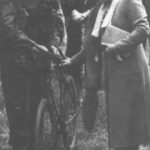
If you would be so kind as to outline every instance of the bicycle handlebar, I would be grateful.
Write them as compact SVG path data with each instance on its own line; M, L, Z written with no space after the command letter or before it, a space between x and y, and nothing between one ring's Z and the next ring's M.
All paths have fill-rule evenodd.
M40 50L43 54L44 56L45 54L45 58L47 58L54 61L54 62L58 64L61 63L62 59L65 59L66 56L62 53L60 49L58 49L59 55L56 54L52 52L51 51L50 49L47 53L47 51L43 51L41 48Z
M47 57L57 63L60 63L62 59L62 57L51 52L46 52Z

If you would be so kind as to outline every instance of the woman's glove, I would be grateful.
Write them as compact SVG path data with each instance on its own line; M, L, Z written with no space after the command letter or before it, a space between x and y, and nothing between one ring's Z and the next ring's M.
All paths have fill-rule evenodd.
M105 52L108 54L114 54L116 58L118 61L122 61L123 60L121 56L116 52L116 48L114 44L107 44L109 45L105 45Z

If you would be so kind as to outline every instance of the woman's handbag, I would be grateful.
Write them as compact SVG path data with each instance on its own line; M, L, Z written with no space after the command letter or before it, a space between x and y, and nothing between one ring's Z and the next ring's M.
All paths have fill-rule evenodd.
M104 45L113 44L120 40L121 40L128 37L129 36L129 32L128 32L117 27L112 25L113 24L109 24L106 28L103 35L101 39L101 44Z
M101 43L102 45L106 45L106 46L110 44L113 44L119 41L128 37L130 33L117 27L112 25L113 24L108 24L108 26L107 26L101 39ZM121 54L116 54L116 58L118 61L122 61L124 59L119 55ZM131 53L126 56L127 57L128 57L132 54Z
M116 42L121 40L125 38L127 38L127 37L129 34L130 33L126 31L117 27L112 25L111 21L115 11L118 4L119 0L113 0L110 8L109 9L108 14L105 16L104 21L102 24L102 27L106 28L105 29L105 30L101 38L101 44L108 45L108 44L112 44L116 43Z
M113 5L110 9L108 13L108 15L106 15L106 19L105 17L103 24L101 25L105 27L105 28L104 32L101 38L101 43L102 45L106 45L106 46L110 44L113 44L119 41L128 37L130 33L124 30L112 25L111 21L112 19L112 17L119 1L118 0L114 0L114 4L111 5ZM116 54L116 56L117 60L118 60L122 61L122 57L118 54ZM106 26L104 25L105 23L106 25Z

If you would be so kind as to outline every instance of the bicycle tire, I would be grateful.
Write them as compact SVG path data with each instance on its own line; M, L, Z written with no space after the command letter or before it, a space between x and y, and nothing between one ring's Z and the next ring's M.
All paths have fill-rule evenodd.
M74 143L73 141L77 141L72 139L76 139L74 135L74 131L76 124L76 119L77 114L76 109L77 97L78 99L77 89L74 80L71 75L60 76L59 72L53 72L55 73L51 74L51 82L52 96L54 100L54 106L56 110L58 118L57 119L57 131L56 146L56 150L68 150L73 149L74 146L71 146L73 142ZM66 130L69 129L71 126L72 125L71 131ZM69 136L71 132L72 130L72 134L73 135ZM70 98L65 98L69 95ZM71 106L73 107L70 107Z
M56 144L55 145L56 139L56 132L55 123L56 123L54 118L50 109L49 103L47 99L42 99L39 104L37 111L36 121L35 128L35 137L34 146L35 150L52 150L56 149L54 148Z
M61 108L63 113L62 112L62 116L65 126L65 131L63 132L64 140L64 144L66 148L66 149L71 150L69 149L74 149L76 141L76 130L77 112L77 101L78 95L76 85L74 80L71 75L66 75L65 80L65 82L62 88L61 87L63 97L62 104Z

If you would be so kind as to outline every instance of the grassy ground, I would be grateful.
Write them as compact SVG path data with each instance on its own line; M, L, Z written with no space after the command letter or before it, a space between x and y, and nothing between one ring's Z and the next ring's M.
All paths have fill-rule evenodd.
M99 97L99 105L97 115L97 120L95 124L95 127L92 133L89 133L86 131L85 130L82 123L82 115L79 115L78 122L78 135L77 146L78 150L107 150L108 148L108 142L107 127L106 120L105 105L104 96L100 95L100 93L98 93ZM80 110L80 114L82 114L82 110Z
M77 149L78 150L108 150L108 140L107 127L106 108L105 103L104 94L100 94L100 92L98 93L99 101L99 105L97 115L97 120L95 126L94 132L89 134L90 133L87 133L83 127L82 122L82 118L80 114L79 120L78 132ZM150 146L140 146L140 149L138 150L150 150Z
M8 135L9 131L7 117L6 112L4 106L4 101L1 87L1 83L0 85L0 150L7 150L8 148L8 137L9 137Z
M82 115L81 117L82 110L80 110L80 113L78 119L77 130L78 134L77 139L77 150L108 150L108 137L106 128L107 126L106 121L105 104L104 96L99 93L98 92L99 99L99 103L97 119L93 133L87 133L84 128L82 122ZM5 110L2 106L1 108L0 115L0 150L8 150L8 132L9 132L7 119ZM1 87L0 89L0 104L3 103L3 99ZM150 150L150 147L146 146L147 147L143 147L139 150Z

